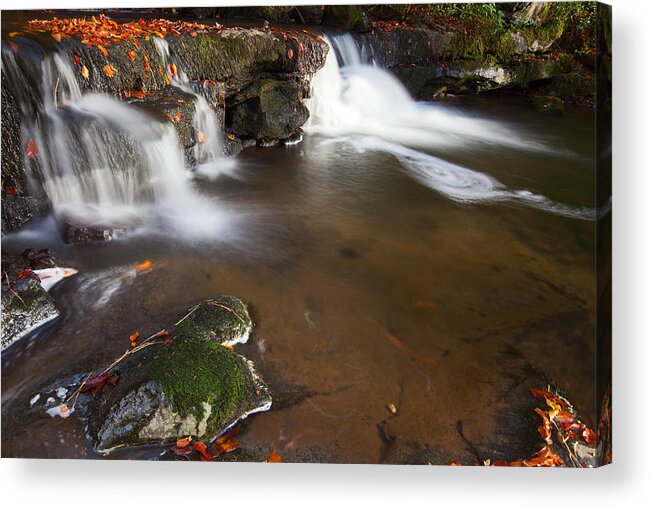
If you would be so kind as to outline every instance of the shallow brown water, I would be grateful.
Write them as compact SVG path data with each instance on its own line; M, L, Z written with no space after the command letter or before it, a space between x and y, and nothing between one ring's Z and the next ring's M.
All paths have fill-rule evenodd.
M502 428L499 416L517 408L508 395L513 386L531 379L530 370L557 382L590 425L594 426L594 275L594 222L572 219L509 203L458 205L409 177L391 154L359 153L343 144L324 146L318 136L308 136L302 144L289 148L252 149L240 155L235 177L195 183L203 193L213 196L227 209L237 211L231 234L212 244L187 242L174 237L140 235L104 245L67 247L53 236L45 222L32 234L4 238L3 249L19 251L24 247L52 246L66 265L76 267L81 273L52 290L62 318L2 354L2 456L47 457L97 457L87 446L82 425L74 416L67 420L44 418L22 420L21 413L38 387L54 379L104 366L124 351L133 330L144 336L169 325L196 301L219 294L234 294L250 304L256 325L252 339L238 350L255 361L276 398L271 412L254 415L242 425L243 457L262 458L273 448L287 461L378 462L445 462L477 456L517 458L505 440L523 428ZM495 148L444 154L448 160L494 176L510 188L527 189L572 206L594 205L594 129L591 111L574 111L562 118L542 117L523 104L502 100L468 100L466 108L512 122L552 147L556 155ZM147 258L155 262L153 271L131 276L131 266ZM114 457L154 457L157 451L130 451ZM112 297L107 297L108 283L122 277ZM387 408L388 402L396 406L395 416Z

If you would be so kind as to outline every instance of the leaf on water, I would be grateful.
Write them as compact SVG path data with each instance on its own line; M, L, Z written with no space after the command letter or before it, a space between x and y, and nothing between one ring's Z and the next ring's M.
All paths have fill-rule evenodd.
M26 156L30 159L33 159L39 156L39 150L37 145L33 138L29 138L25 152Z
M265 463L281 463L282 461L282 456L277 453L273 451L269 454L269 455L265 461Z
M429 310L433 312L437 312L438 311L438 307L435 303L425 300L419 300L415 302L417 307Z
M128 53L128 55L132 62L133 61L134 61L136 57L136 55L135 51L131 50Z
M105 57L108 56L108 52L106 48L100 44L98 44L97 47L102 53Z
M84 65L82 65L81 72L82 76L87 80L89 79L89 72L86 66Z
M143 272L148 270L152 268L154 263L150 260L146 260L142 262L135 265L135 269L139 272Z
M113 77L117 71L112 65L108 64L103 67L104 72L108 77L113 78Z

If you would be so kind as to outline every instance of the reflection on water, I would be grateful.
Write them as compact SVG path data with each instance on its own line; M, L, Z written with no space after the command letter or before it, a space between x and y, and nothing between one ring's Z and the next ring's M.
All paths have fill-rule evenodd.
M65 265L79 269L80 274L51 290L63 315L37 335L13 345L2 357L3 455L93 457L84 439L82 424L75 418L22 421L19 415L41 383L107 364L124 351L131 333L149 334L167 326L197 301L218 294L233 294L250 303L256 324L252 340L240 349L258 365L278 399L272 411L246 420L242 445L274 447L287 460L324 460L350 462L399 461L413 449L429 449L440 462L469 452L458 432L461 421L464 438L487 442L496 431L496 412L505 408L507 376L519 363L530 365L561 385L592 425L594 367L594 224L519 205L511 199L495 204L462 203L415 180L392 150L358 150L353 143L324 143L328 138L314 132L296 147L248 150L239 157L233 173L197 178L190 184L207 201L238 213L237 235L196 244L170 234L151 234L144 230L107 244L72 247L61 245L51 221L3 240L3 249L19 252L23 247L53 246ZM570 114L563 118L542 117L522 105L478 100L458 105L466 110L527 127L527 134L551 147L552 154L496 146L447 152L446 161L481 173L511 189L523 189L578 208L594 205L593 126L591 114ZM154 270L130 277L134 264L152 258ZM558 157L554 150L575 152L575 157ZM398 409L395 416L386 410L389 402Z

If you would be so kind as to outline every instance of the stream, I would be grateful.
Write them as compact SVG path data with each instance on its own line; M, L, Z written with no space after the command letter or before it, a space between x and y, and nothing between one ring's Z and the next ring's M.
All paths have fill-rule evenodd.
M145 337L168 325L200 299L230 293L249 303L255 326L252 340L237 348L254 362L275 396L271 411L245 420L241 436L244 448L273 447L288 461L367 463L425 460L445 462L468 451L468 440L483 442L499 431L497 420L511 381L508 372L514 361L523 361L561 385L588 425L594 427L595 229L595 128L593 111L569 108L563 118L538 114L518 97L459 97L436 103L415 103L395 77L374 63L373 56L345 36L333 36L326 66L315 76L303 141L296 145L248 149L232 159L219 156L219 127L198 94L195 103L208 138L194 168L187 166L172 127L150 120L142 111L103 95L80 93L61 59L48 59L45 88L61 86L67 105L44 101L44 120L29 126L45 159L44 182L54 213L2 239L3 250L18 253L27 248L53 248L62 264L80 272L51 290L62 316L19 341L2 353L2 456L77 458L98 458L87 443L82 422L76 418L22 422L20 404L52 379L105 366L124 351L134 330ZM95 222L138 220L136 228L106 244L65 245L54 219L72 214ZM157 457L157 451L139 449L116 453L110 457ZM132 267L149 258L154 268L141 274ZM179 68L178 87L192 93Z

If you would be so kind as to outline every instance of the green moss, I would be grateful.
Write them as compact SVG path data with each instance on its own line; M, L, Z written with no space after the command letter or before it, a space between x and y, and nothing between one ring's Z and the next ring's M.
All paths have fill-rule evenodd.
M552 96L539 96L531 98L531 104L534 109L539 112L558 115L562 115L564 112L564 103L560 98Z
M159 383L170 400L174 410L184 417L191 414L200 419L204 416L203 402L210 404L212 408L208 423L209 431L222 422L237 407L247 399L248 373L242 359L232 351L215 342L207 342L198 338L178 337L169 346L162 349L149 365L148 376Z
M180 333L186 336L219 343L236 340L251 329L252 323L246 305L237 298L230 296L220 296L209 300L204 301L192 308L184 318L180 320L176 327Z

